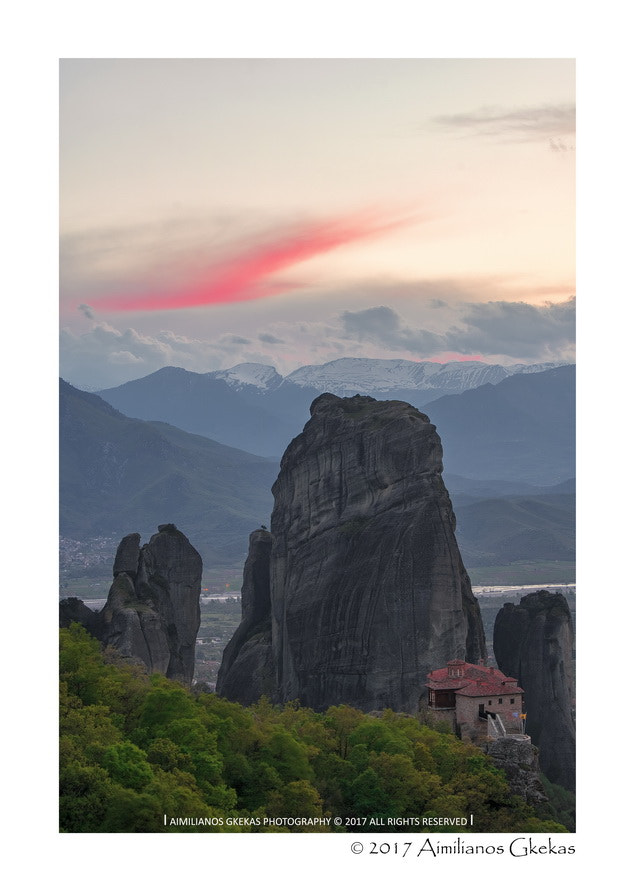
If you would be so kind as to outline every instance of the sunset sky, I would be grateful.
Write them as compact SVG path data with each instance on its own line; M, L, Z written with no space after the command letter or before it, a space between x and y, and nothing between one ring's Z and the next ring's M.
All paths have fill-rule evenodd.
M251 360L273 365L281 372L345 356L446 360L476 358L494 363L574 360L575 232L575 65L568 59L451 60L363 59L72 60L60 62L61 375L78 387L99 388L140 377L168 364L204 372Z

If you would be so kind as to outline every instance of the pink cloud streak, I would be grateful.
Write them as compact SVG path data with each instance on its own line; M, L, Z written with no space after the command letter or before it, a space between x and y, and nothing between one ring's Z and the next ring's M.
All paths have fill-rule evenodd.
M345 245L383 234L411 222L411 218L381 219L376 215L365 213L350 217L305 225L276 239L254 246L218 264L207 271L203 279L161 292L154 291L107 296L91 302L94 309L117 312L165 310L254 300L283 293L297 286L293 284L268 280L271 275Z

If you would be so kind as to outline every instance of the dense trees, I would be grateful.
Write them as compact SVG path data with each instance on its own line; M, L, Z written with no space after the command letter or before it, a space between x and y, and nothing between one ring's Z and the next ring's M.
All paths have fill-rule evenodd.
M194 694L161 676L147 676L113 652L105 651L77 624L61 631L60 806L61 830L68 832L257 832L280 830L274 825L264 825L263 818L342 818L342 825L300 826L287 829L345 831L347 818L461 817L473 813L474 827L460 827L460 831L564 831L554 820L540 820L526 804L510 794L504 776L479 749L425 726L412 717L385 711L380 717L367 715L342 704L321 714L292 703L277 708L264 699L249 709L210 694ZM169 824L172 818L192 818L190 824Z

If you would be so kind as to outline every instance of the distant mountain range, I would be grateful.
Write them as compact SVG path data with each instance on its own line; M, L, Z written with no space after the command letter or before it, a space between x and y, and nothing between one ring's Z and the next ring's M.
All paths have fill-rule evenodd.
M263 456L280 456L292 438L299 434L308 420L311 401L325 390L343 396L359 393L382 399L401 399L424 411L437 426L443 444L445 469L448 473L481 479L498 479L542 485L550 485L574 476L574 366L490 366L479 362L421 363L399 360L342 359L320 366L305 366L283 379L273 368L248 362L227 370L200 374L169 366L143 378L99 392L103 398L126 415L146 420L160 420L231 446Z
M153 533L159 523L172 522L182 529L201 553L206 566L234 565L244 559L250 531L269 522L272 505L271 489L280 464L158 421L145 421L127 417L96 395L80 391L62 381L60 385L60 530L63 536L82 541L98 536L118 538L130 532ZM574 429L571 418L574 369L568 366L530 375L516 375L456 396L441 399L424 408L439 428L445 452L445 479L457 517L457 537L467 566L501 565L513 560L572 560L574 545L574 488L572 455L562 459L572 448ZM210 399L220 383L232 425L251 443L258 443L257 425L265 425L265 406L259 413L234 397L244 391L233 390L226 382L178 369L166 369L115 390L159 415L166 405L190 418L207 414L222 432L221 404ZM293 411L307 414L312 395L298 387L308 405L286 405L287 443L300 432L303 422L292 422ZM491 473L478 479L450 470L447 457L454 449L459 456L464 441L462 464L481 470L490 467ZM513 455L532 466L544 463L542 475L529 466L529 480L513 476ZM557 455L560 468L571 468L565 480L563 470L556 485L541 485L532 478L555 479L549 469ZM506 435L506 448L495 452L495 436ZM559 423L568 430L554 437L553 430ZM255 385L241 383L251 397ZM531 450L539 452L536 460L530 462ZM491 462L486 456L491 450L497 459Z
M387 360L360 358L343 358L320 365L303 366L283 378L273 367L250 363L243 363L227 370L209 372L209 377L225 381L236 390L252 386L268 392L278 389L285 383L320 392L330 392L338 396L390 394L389 398L398 399L395 393L413 392L418 395L425 390L430 399L457 393L488 383L494 384L511 375L538 372L557 367L563 363L545 363L532 365L516 364L509 366L494 365L476 361L440 363L431 361Z
M174 523L185 532L207 565L233 564L245 555L248 545L248 535L253 529L269 522L272 506L271 485L278 472L278 464L183 431L164 423L140 421L126 417L96 395L79 391L61 380L60 388L60 535L79 541L99 536L109 536L117 539L130 532L138 532L147 538L162 523Z

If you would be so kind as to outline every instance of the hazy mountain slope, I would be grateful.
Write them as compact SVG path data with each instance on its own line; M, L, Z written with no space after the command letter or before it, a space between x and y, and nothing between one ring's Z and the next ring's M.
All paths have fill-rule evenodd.
M540 486L519 481L501 480L479 480L460 476L445 472L443 478L451 496L454 507L469 504L480 501L528 495L538 497L556 494L576 494L576 481L574 477L552 486Z
M207 563L224 563L238 561L246 551L249 532L262 524L268 524L272 505L270 488L279 468L276 463L182 431L163 423L151 423L125 417L97 396L79 391L62 381L60 387L60 534L79 540L98 535L121 536L130 532L152 533L159 523L173 522L184 531Z
M422 407L436 426L443 445L444 465L446 473L479 479L504 480L542 485L552 485L574 476L575 442L575 366L565 366L542 372L510 376L496 385L487 384L462 394L444 397Z
M298 434L309 415L308 406L317 393L297 389L299 406L289 393L280 394L273 399L265 399L263 389L251 383L241 383L239 387L213 374L200 374L173 367L166 367L150 375L100 392L100 396L120 411L129 416L149 421L160 420L185 430L261 456L281 455L292 438Z
M520 560L575 561L575 496L568 494L553 494L539 496L518 496L478 501L468 505L464 504L456 509L457 522L456 535L465 564L470 567L500 565Z

